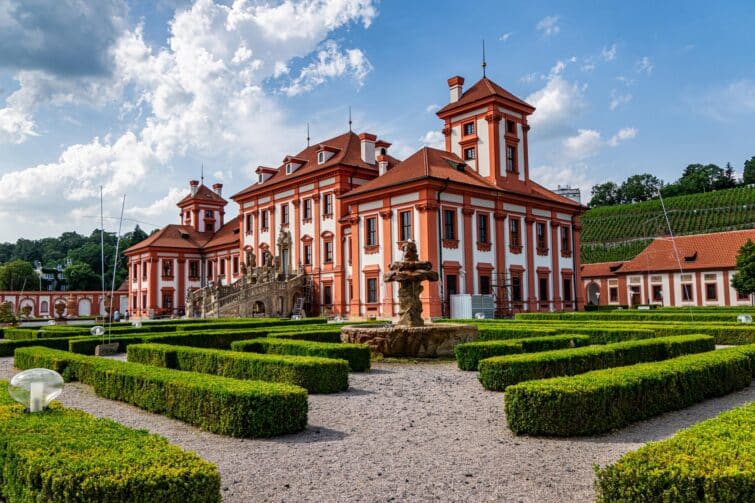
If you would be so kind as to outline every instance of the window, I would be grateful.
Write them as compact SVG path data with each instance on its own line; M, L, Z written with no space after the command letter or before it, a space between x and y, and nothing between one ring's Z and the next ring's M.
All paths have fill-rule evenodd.
M522 302L522 281L520 276L512 276L511 281L512 302Z
M326 241L324 244L324 263L332 263L333 261L333 242L331 241Z
M456 210L444 210L444 239L449 240L456 240L456 234L455 229L456 225Z
M400 218L400 241L406 241L412 239L412 211L404 211L399 214Z
M219 262L219 274L221 275L225 275L226 271L226 266L225 261L224 259L220 259Z
M367 278L367 303L377 303L378 301L377 282L377 278Z
M450 274L446 276L446 294L447 298L458 293L457 286L457 276Z
M548 277L542 275L539 279L539 287L538 291L539 295L540 302L546 302L549 300L548 285Z
M137 282L138 276L138 266L137 264L133 264L132 271L133 272L132 277L132 282Z
M475 132L475 127L474 122L468 122L463 125L463 135L466 136L473 135Z
M521 247L520 224L520 219L515 217L510 217L510 247Z
M327 306L333 305L332 304L332 286L330 285L324 285L323 288L323 304Z
M706 283L705 288L706 286L706 300L712 301L717 300L717 283Z
M189 270L189 279L194 280L199 279L199 261L197 260L190 260L188 264Z
M142 309L146 309L147 307L147 297L146 293L142 295Z
M137 309L137 297L138 296L134 295L132 297L132 309L135 310Z
M289 206L286 202L285 204L281 205L281 222L284 226L285 225L289 224Z
M294 167L293 163L287 163L286 166L286 174L290 174L294 171Z
M311 265L312 261L312 249L311 245L307 244L305 244L303 249L304 253L303 254L303 261L304 265Z
M572 302L572 282L571 278L563 278L562 280L563 296L563 300L566 302Z
M253 232L253 215L248 213L245 217L246 221L245 230L246 230L246 234L252 234Z
M214 218L214 215L212 210L205 210L205 218Z
M693 293L692 284L690 283L685 283L681 285L682 289L682 301L688 302L693 301Z
M561 226L561 249L563 254L569 254L571 250L571 245L569 233L569 226Z
M488 295L491 293L490 276L486 275L481 275L479 278L479 293L483 295Z
M366 219L365 246L377 246L377 221L376 217L371 217Z
M513 173L517 173L516 154L516 146L506 145L506 168L507 172Z
M323 216L328 216L332 215L332 194L325 194L323 197Z
M324 151L320 151L317 155L317 160L318 164L323 164L325 161L325 153Z
M168 278L173 276L173 260L171 259L164 259L162 260L163 266L163 277Z
M474 160L476 157L476 148L474 147L464 148L464 160Z
M268 229L269 225L269 217L268 210L263 210L261 214L261 227L263 231Z
M351 280L347 281L348 297L349 300L353 300L353 285Z
M547 251L546 225L540 222L536 222L536 239L537 247L538 251Z
M488 228L488 215L484 214L478 214L478 220L477 218L478 228L478 242L483 243L489 243Z
M43 313L48 313L49 307L49 305L47 301L41 301L40 306L40 312Z
M258 183L263 183L263 175L264 174L260 173L258 175Z
M312 199L305 199L304 201L303 218L304 220L308 220L312 218Z
M232 270L234 275L238 275L239 273L239 258L235 256L234 256L232 260Z
M652 285L652 300L655 302L662 302L663 300L663 290L662 285Z
M509 134L515 135L516 133L516 124L514 121L508 120L506 122L506 132Z
M212 280L213 276L213 262L208 260L207 263L207 278L208 280Z
M148 270L147 263L143 262L142 265L142 276L145 281L147 278Z
M610 287L609 290L609 301L612 303L618 303L618 287Z
M169 292L167 291L162 293L162 307L166 309L172 309L173 307L173 292Z
M737 300L740 301L744 301L749 300L750 296L751 295L740 293L738 290L737 293Z

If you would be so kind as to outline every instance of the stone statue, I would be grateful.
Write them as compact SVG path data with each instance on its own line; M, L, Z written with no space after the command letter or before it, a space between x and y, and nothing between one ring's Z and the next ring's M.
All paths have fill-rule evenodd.
M416 244L412 240L405 242L402 248L403 254L403 261L392 263L383 278L384 282L399 282L399 318L395 325L404 326L423 326L424 322L422 318L422 305L420 297L423 290L422 281L438 281L439 277L437 272L431 270L432 266L429 261L419 261Z
M256 256L252 249L248 253L247 258L248 264L251 269L253 269L257 267Z
M246 263L242 261L241 264L241 272L242 276L246 276L248 271Z

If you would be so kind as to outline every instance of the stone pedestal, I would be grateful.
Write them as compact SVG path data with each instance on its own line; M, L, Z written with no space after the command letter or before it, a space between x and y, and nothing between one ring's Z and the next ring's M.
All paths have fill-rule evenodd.
M358 325L344 326L341 331L341 340L346 343L368 344L373 354L381 354L387 357L426 357L453 356L453 350L456 344L473 341L477 338L477 327L473 325L441 323L415 327L395 325L386 327Z
M95 356L108 356L113 355L118 353L119 347L119 342L113 342L111 343L105 343L95 346Z

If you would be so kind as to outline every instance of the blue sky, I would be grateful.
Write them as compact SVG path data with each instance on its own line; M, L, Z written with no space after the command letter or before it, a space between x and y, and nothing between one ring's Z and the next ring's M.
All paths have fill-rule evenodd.
M548 187L568 183L582 187L585 200L592 184L646 171L672 182L689 162L731 163L740 173L744 160L755 154L755 67L751 64L755 45L751 28L755 5L751 2L572 2L467 2L417 2L357 0L319 0L264 2L161 1L31 2L0 0L0 182L4 195L0 204L0 241L55 235L72 229L87 233L96 226L99 186L104 184L109 215L117 215L121 194L127 194L127 216L148 228L176 221L175 204L204 163L207 182L223 181L228 196L252 182L251 172L258 164L277 165L283 157L304 147L306 123L310 123L314 142L341 133L347 126L348 105L352 107L356 132L370 131L393 143L392 153L403 158L424 144L438 144L441 125L433 111L448 101L447 77L460 74L470 86L480 77L481 41L486 40L489 77L538 108L531 119L530 166L534 178Z

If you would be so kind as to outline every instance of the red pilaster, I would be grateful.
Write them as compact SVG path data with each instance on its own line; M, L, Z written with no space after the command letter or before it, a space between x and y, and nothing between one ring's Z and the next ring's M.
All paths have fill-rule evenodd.
M473 246L474 246L472 234L473 225L472 218L475 210L467 206L470 202L468 196L465 196L464 207L462 208L464 240L464 259L465 281L465 293L470 294L474 294L474 280L475 270L473 264Z
M382 218L383 226L381 238L382 238L383 264L383 273L388 272L392 259L393 244L392 233L392 217L393 213L390 207L390 197L383 200L383 209L379 213ZM383 299L382 306L383 316L394 317L393 294L393 282L385 282L385 295Z

